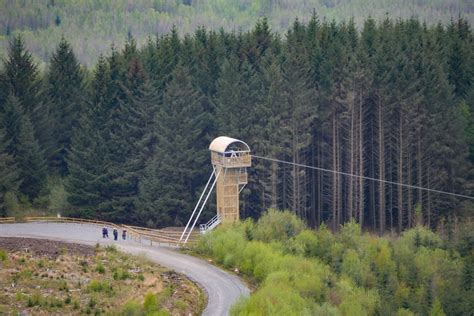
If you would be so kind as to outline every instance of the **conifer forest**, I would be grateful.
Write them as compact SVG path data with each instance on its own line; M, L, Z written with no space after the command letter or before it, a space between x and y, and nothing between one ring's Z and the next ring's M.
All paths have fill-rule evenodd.
M352 20L337 22L320 19L314 14L307 22L294 21L284 34L272 31L266 19L261 19L247 32L215 31L200 27L193 33L182 36L176 26L166 35L151 37L141 47L131 35L121 47L113 47L91 67L85 67L78 60L68 38L64 37L58 42L46 68L41 69L28 50L21 34L12 38L0 72L0 210L3 216L27 209L57 211L66 215L96 218L151 227L178 226L186 222L211 172L208 144L217 136L226 135L244 140L249 144L253 154L388 181L380 182L254 158L249 173L249 184L241 193L242 217L257 217L268 208L289 209L313 227L325 224L334 230L352 218L364 228L374 232L401 231L421 223L434 229L447 223L472 216L473 200L418 189L422 187L474 196L472 165L474 161L474 40L470 23L461 17L446 24L428 25L417 19L366 19L359 29ZM206 209L208 219L214 213L212 206ZM400 186L392 183L403 183L414 187Z

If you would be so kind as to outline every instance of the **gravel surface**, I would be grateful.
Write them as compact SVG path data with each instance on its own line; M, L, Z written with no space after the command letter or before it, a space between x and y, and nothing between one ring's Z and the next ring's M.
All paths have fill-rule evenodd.
M133 254L144 254L153 261L158 263L177 272L182 273L202 286L207 293L208 299L208 303L202 315L228 315L230 307L242 296L248 296L250 292L247 286L237 277L228 273L197 258L179 253L170 248L145 245L131 240L122 241L124 240L115 241L111 238L107 239L103 239L101 235L101 227L93 225L85 224L45 223L21 223L17 224L0 224L0 237L23 237L53 239L77 243L92 245L98 243L104 245L115 244L121 250ZM108 236L112 236L111 231Z
M47 242L37 239L29 238L7 237L0 237L0 248L11 252L24 251L34 253L35 255L44 256L52 258L56 258L64 252L73 254L77 254L85 256L91 256L95 255L95 249L91 246L74 243L70 243L54 240L47 240Z

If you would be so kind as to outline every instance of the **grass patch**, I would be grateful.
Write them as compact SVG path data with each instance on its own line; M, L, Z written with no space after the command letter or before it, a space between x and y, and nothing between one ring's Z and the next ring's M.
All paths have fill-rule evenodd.
M16 251L12 260L9 253L5 252L5 260L0 271L0 289L7 289L5 295L0 295L0 308L7 306L7 314L12 312L11 306L31 314L37 314L132 315L168 315L177 311L187 315L201 309L202 294L197 286L184 278L163 278L162 273L171 273L141 257L136 258L119 252L113 247L99 248L87 255L70 253L59 254L54 258L37 255L33 251L26 252L22 250ZM22 289L20 293L19 285Z
M110 293L112 290L111 284L106 281L101 281L93 279L94 280L91 280L87 287L88 291L93 292L99 292Z
M0 261L3 262L7 261L8 257L6 251L5 251L1 249L0 250Z

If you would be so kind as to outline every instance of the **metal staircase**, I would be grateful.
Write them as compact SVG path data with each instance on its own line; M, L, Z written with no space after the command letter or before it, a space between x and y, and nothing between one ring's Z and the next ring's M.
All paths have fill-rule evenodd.
M208 223L200 225L200 230L201 234L204 234L212 230L221 223L221 219L218 213L217 215L212 218Z

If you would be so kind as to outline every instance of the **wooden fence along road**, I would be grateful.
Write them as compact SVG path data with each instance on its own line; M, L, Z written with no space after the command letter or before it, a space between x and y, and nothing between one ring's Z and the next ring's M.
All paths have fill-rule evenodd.
M15 217L5 217L0 219L0 224L7 223L20 223L43 222L68 223L85 224L112 227L121 230L126 230L129 237L138 242L149 241L150 245L156 244L160 245L165 244L165 245L181 247L185 245L179 242L182 231L161 229L154 229L113 223L104 221L65 217L24 217L16 219ZM194 231L191 235L187 243L189 246L196 242L200 232Z

